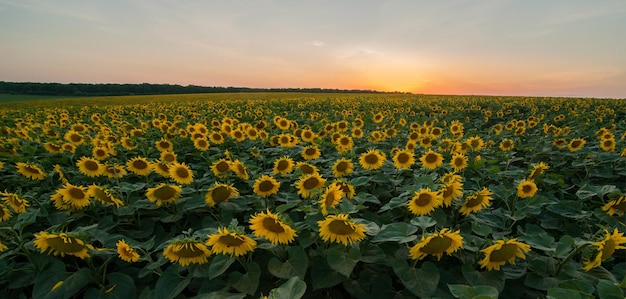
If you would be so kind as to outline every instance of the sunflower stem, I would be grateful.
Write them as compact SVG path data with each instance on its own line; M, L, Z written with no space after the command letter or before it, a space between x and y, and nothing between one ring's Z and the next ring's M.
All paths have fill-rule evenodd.
M560 273L564 265L568 262L579 252L585 247L588 245L592 244L590 243L585 243L578 247L577 247L569 253L564 260L560 262L555 272L554 271L553 277L558 276Z

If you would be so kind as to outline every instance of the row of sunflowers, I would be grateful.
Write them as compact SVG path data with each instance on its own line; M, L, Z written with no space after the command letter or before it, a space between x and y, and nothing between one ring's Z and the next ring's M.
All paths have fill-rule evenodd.
M272 297L277 298L331 298L430 297L453 298L489 297L622 298L626 289L626 218L626 140L624 102L610 99L430 96L422 95L264 94L174 95L75 99L21 103L0 108L0 169L4 191L0 193L0 284L3 297L65 298L69 297L212 298Z

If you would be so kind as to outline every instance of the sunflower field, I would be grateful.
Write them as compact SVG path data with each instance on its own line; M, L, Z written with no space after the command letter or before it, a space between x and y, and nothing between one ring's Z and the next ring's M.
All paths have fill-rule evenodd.
M626 286L626 102L615 99L602 99L356 94L244 93L58 99L0 104L0 298L517 298L625 298Z

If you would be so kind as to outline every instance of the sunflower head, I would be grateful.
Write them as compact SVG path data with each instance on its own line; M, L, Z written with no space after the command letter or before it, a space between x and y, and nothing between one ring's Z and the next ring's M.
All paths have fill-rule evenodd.
M443 161L443 156L440 154L431 150L429 150L429 151L422 155L419 160L422 162L422 166L430 170L433 170L442 165Z
M334 162L332 168L334 177L340 177L351 174L354 170L354 166L353 161L349 159L342 158Z
M378 150L371 149L366 152L360 155L359 160L360 165L365 169L375 170L381 168L386 160L386 158L384 154Z
M617 249L626 249L626 246L622 245L626 243L626 237L624 237L624 233L620 232L616 227L612 234L607 230L605 230L604 238L602 240L592 243L593 248L592 249L591 257L588 255L583 257L583 268L586 272L594 268L600 266L602 262L612 256Z
M484 259L479 262L482 268L487 268L488 271L497 270L507 262L514 265L516 257L518 258L525 259L525 253L530 252L530 246L515 239L512 239L507 241L502 240L498 240L492 245L480 251L485 254Z
M130 263L139 261L140 257L140 256L136 251L135 249L134 249L123 240L119 240L116 244L118 256L122 260Z
M273 244L288 244L292 242L296 236L296 231L282 219L279 214L273 214L268 210L265 212L261 212L252 216L250 220L250 228L256 237L260 237L269 241Z
M253 188L254 193L261 197L267 197L278 192L280 184L277 180L272 177L263 174L260 178L256 179Z
M226 228L218 228L218 232L214 234L208 235L209 240L205 243L211 247L211 251L216 254L227 254L231 256L240 256L253 251L256 247L257 243L242 232L234 231L230 231Z
M409 253L411 258L415 260L420 260L429 255L436 256L439 261L444 253L450 255L459 249L463 247L463 239L459 230L452 232L447 228L443 228L442 230L428 236L423 236L421 240L410 249Z
M172 263L177 263L183 266L194 264L202 265L207 263L211 253L205 244L199 241L191 239L184 239L182 240L176 240L170 243L164 250L163 255Z
M538 189L536 185L533 181L529 180L522 180L517 186L517 196L521 198L529 198L535 195Z
M91 245L86 243L75 235L71 233L48 233L43 231L36 234L35 235L34 245L39 249L41 253L48 252L48 254L59 255L63 257L66 255L72 255L84 259L90 257L88 250L92 250L95 248Z
M328 216L323 220L318 221L318 225L320 229L319 233L321 238L326 242L338 243L347 246L353 243L364 239L366 230L364 224L359 224L349 219L347 214L339 214L337 215L332 215Z
M151 202L155 202L157 206L161 206L163 204L169 204L174 202L181 196L182 188L178 186L161 183L156 187L152 188L148 188L146 192L146 196Z
M216 183L213 187L209 188L207 193L205 196L205 202L211 207L212 207L221 202L225 202L229 199L233 197L239 196L239 193L237 189L231 185Z

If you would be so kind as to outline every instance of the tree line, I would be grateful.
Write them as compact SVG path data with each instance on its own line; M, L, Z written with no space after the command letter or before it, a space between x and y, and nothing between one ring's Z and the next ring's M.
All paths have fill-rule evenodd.
M303 88L265 88L205 86L189 85L185 86L172 84L152 84L148 83L134 84L126 84L104 83L99 84L81 83L50 83L28 82L10 82L0 81L0 94L50 95L51 96L101 96L134 95L173 94L210 93L241 92L297 92L320 93L400 93L398 92L383 92L372 90L350 89Z

